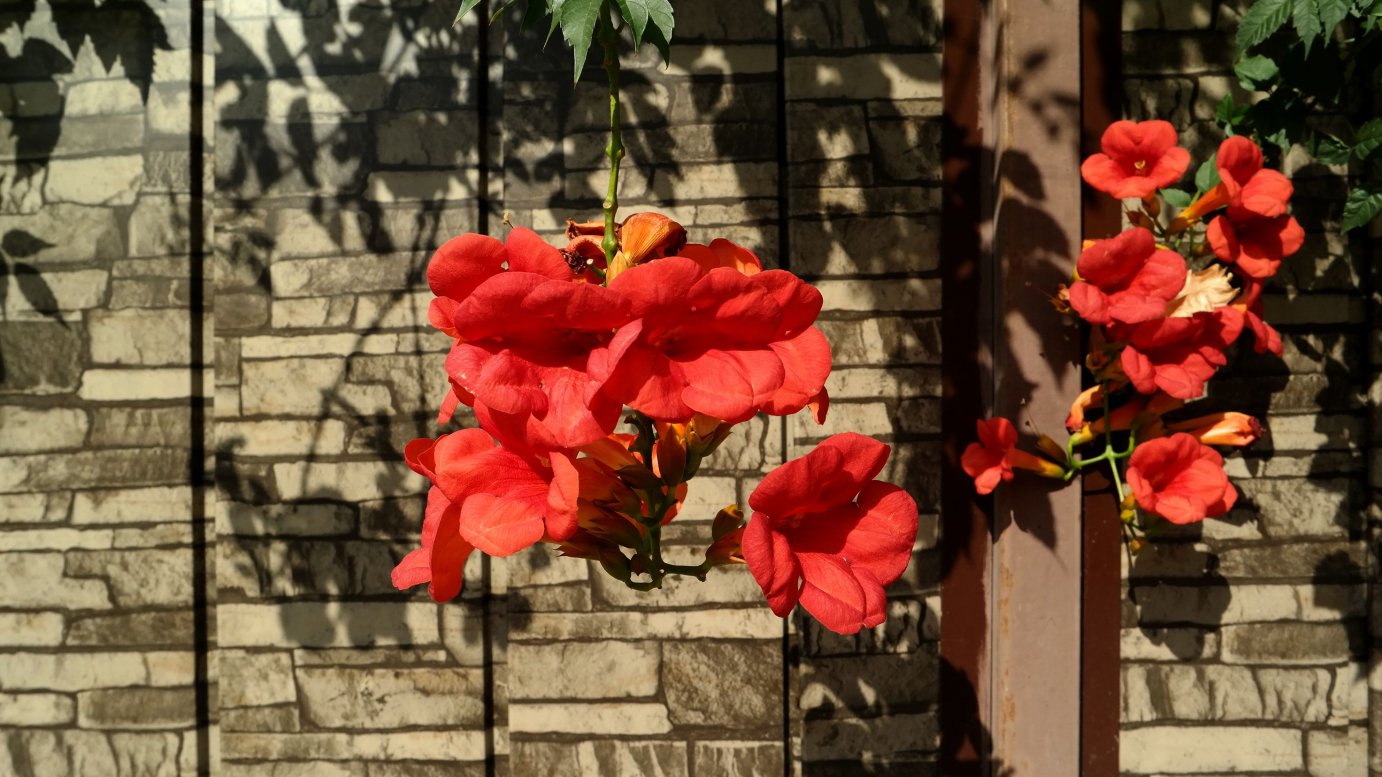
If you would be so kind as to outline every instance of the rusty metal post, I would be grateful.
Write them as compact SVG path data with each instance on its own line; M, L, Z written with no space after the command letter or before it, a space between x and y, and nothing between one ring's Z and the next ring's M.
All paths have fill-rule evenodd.
M947 112L944 329L947 380L944 435L947 455L943 502L942 775L984 775L1009 770L1019 777L1081 773L1081 495L1078 488L1022 477L1004 486L991 501L977 499L957 466L958 453L974 436L974 417L998 414L1012 419L1024 433L1058 432L1079 386L1080 341L1077 326L1051 309L1045 294L1067 279L1080 242L1080 0L947 1L944 93Z

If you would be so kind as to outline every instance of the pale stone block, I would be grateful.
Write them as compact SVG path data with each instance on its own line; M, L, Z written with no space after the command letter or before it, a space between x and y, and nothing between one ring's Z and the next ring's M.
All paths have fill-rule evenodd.
M63 640L64 622L62 614L55 612L17 612L13 613L0 613L0 645L11 646L55 646L61 644Z
M705 639L772 639L781 635L782 621L764 607L730 609L662 611L639 613L534 613L527 617L523 629L510 631L511 640L549 640L596 639L613 634L668 640Z
M0 600L6 607L60 607L64 609L103 609L110 607L111 601L105 582L99 580L73 579L64 576L64 556L60 553L4 553L0 576Z
M451 340L444 334L431 329L428 317L428 310L434 297L430 290L406 293L401 296L389 295L362 295L357 299L353 319L353 326L358 330L395 329L422 330L424 336L449 347Z
M177 545L190 546L194 543L191 523L184 522L179 524L166 524L119 529L114 530L113 548L118 549L135 549L161 547Z
M103 733L72 730L15 729L7 732L5 740L0 742L0 759L9 764L24 764L31 775L59 775L77 777L103 777L107 775L119 775L110 740Z
M687 777L687 743L671 742L584 741L576 746L575 764L581 774L598 774L604 777Z
M695 760L698 774L721 775L735 775L739 777L775 777L783 773L784 747L777 742L727 741L696 741L695 746Z
M104 729L144 729L161 730L190 728L196 725L195 689L189 688L132 688L92 690L78 693L78 724L81 728Z
M587 704L565 703L516 703L509 706L510 733L534 734L539 733L560 733L615 736L632 736L665 734L672 730L667 707L660 703L603 703Z
M1120 736L1120 770L1125 773L1146 774L1179 774L1213 772L1263 772L1280 773L1304 768L1301 731L1287 729L1244 727L1149 727L1123 731Z
M69 272L50 272L45 269L38 275L51 292L55 305L54 309L39 310L34 307L16 280L10 281L5 297L6 320L42 320L57 315L66 318L65 313L86 310L100 306L104 300L109 274L102 270L84 270ZM45 256L42 261L46 264L47 260Z
M87 414L76 408L32 408L20 406L0 406L0 428L5 431L0 437L0 453L33 452L79 447L83 444L89 425Z
M219 645L223 647L342 647L356 645L364 639L375 645L436 644L440 642L436 605L418 603L329 601L325 602L295 602L280 604L222 604L217 607Z
M137 523L153 523L189 520L192 511L193 493L189 486L161 486L159 487L127 489L104 491L81 491L74 494L72 517L73 523L84 524Z
M374 498L425 493L428 487L425 479L415 475L403 464L378 461L358 462L295 462L275 464L273 470L279 489L279 495L284 500L332 498L347 501L361 501Z
M588 563L584 560L559 556L555 550L540 543L515 555L509 559L509 583L515 587L550 585L556 585L586 581L589 577Z
M923 368L847 368L833 370L825 385L832 399L911 398L940 398L941 378L939 370Z
M29 690L77 691L98 688L116 688L151 684L152 674L145 654L134 652L105 652L101 653L68 653L56 654L14 653L6 654L0 664L0 688L7 690Z
M940 52L909 54L872 54L847 57L816 57L794 56L787 59L787 91L792 100L845 98L891 100L932 99L941 97Z
M0 552L10 552L40 550L108 549L112 546L113 536L111 530L101 530L57 528L25 531L12 531L0 533Z
M315 421L276 419L271 421L222 422L217 424L216 432L219 441L234 443L236 457L275 456L304 456L310 454L337 454L344 450L347 429L342 421L331 419Z
M671 62L664 66L659 55L649 46L631 56L626 55L622 59L632 68L655 68L669 76L690 76L699 74L721 76L727 73L742 74L775 72L776 66L776 51L774 46L756 44L722 45L702 45L689 44L676 46L671 52Z
M107 79L74 83L68 86L65 97L64 116L72 117L93 116L102 116L125 113L139 113L144 108L139 86L130 80L122 79Z
M319 727L338 729L384 729L414 727L477 727L483 722L484 708L482 699L483 671L433 667L418 669L363 669L339 667L298 668L297 680L302 696L302 709L306 720Z
M145 369L92 369L84 371L78 395L81 399L92 401L117 401L171 399L185 399L190 396L192 380L186 368L149 368ZM204 385L212 385L213 378L208 369Z
M220 650L218 654L219 702L222 707L246 707L297 703L297 697L292 658L288 652L259 652L251 653L239 650Z
M380 734L313 733L293 734L261 734L239 733L225 738L221 746L221 756L228 760L259 760L400 761L482 761L485 756L485 734L480 730L458 731L397 731Z
M17 493L15 494L0 494L0 524L47 523L66 521L72 505L72 495L67 493Z
M300 334L288 337L270 336L245 337L241 341L241 356L246 359L261 359L312 356L348 356L354 354L392 354L400 352L400 339L398 335L385 333L369 334L342 333L338 334Z
M350 323L353 306L358 303L351 297L308 297L306 298L274 299L271 304L271 321L275 330L306 328L322 328L343 327ZM426 321L424 306L424 314L420 321ZM363 305L363 297L358 304Z
M660 605L667 607L685 607L719 603L761 603L763 595L761 589L745 567L720 567L711 571L704 582L682 576L669 576L659 592ZM606 604L616 607L637 607L646 605L647 599L643 593L630 589L621 582L601 573L593 576L595 595ZM679 548L664 548L664 556L674 563L699 563L701 556L688 554L673 561L673 551L683 550Z
M1307 764L1310 777L1355 777L1367 772L1368 730L1363 726L1351 726L1341 730L1318 730L1307 732Z
M478 171L473 168L456 170L424 171L381 171L370 174L366 187L371 200L382 203L429 201L464 201L476 197L479 183Z
M823 309L829 311L860 311L865 312L938 311L940 306L940 281L933 279L901 279L882 281L848 280L824 280L815 282L816 288L822 293L824 300Z
M54 726L70 724L74 718L74 704L69 696L45 693L28 693L22 694L0 693L0 726L15 727Z
M292 260L276 260L269 267L275 298L312 297L380 291L391 292L408 287L411 277L420 267L423 258L413 254L372 254L365 256L346 256L333 255L328 258Z
M122 156L110 156L97 159L52 159L48 165L44 197L47 202L66 202L91 205L128 205L134 201L143 172L143 155L135 154Z
M661 649L657 642L628 642L604 640L591 642L544 644L513 643L509 648L509 693L512 700L547 699L597 699L653 696L658 690Z
M662 683L671 721L677 725L714 725L738 728L779 725L782 713L781 694L783 656L780 639L755 643L698 641L672 641L663 646Z
M348 506L336 504L280 504L257 506L225 500L216 500L217 522L216 530L218 535L264 536L273 535L298 536L330 536L350 533L355 525L354 517Z
M1218 650L1218 633L1188 628L1161 628L1135 627L1122 629L1120 650L1123 661L1176 661L1216 657Z
M179 549L109 550L68 551L66 561L66 573L74 577L106 579L115 605L121 607L153 605L191 604L193 596L192 587L192 548Z
M179 309L135 309L111 311L95 311L87 318L92 359L97 364L162 366L188 364L190 356L190 324L188 311Z
M323 393L339 388L343 384L344 362L340 359L305 358L269 361L247 361L242 364L241 409L245 415L316 415L322 412L324 402Z

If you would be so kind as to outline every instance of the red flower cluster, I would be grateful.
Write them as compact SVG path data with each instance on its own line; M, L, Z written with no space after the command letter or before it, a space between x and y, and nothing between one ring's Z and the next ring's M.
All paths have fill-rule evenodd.
M984 495L1023 469L1048 477L1069 479L1084 466L1107 463L1117 476L1125 466L1129 489L1123 517L1133 535L1137 530L1136 508L1180 524L1226 514L1236 496L1211 445L1245 446L1262 436L1258 421L1240 413L1224 413L1177 421L1164 417L1203 395L1206 384L1227 361L1225 352L1245 331L1252 331L1258 352L1282 353L1281 336L1263 320L1262 285L1303 242L1303 229L1287 212L1293 187L1281 173L1265 168L1262 150L1248 138L1233 137L1222 143L1212 163L1219 180L1172 218L1162 222L1158 191L1177 184L1191 161L1168 122L1119 122L1109 127L1102 138L1103 153L1092 155L1081 168L1087 184L1118 198L1140 198L1139 209L1127 211L1132 227L1113 238L1088 241L1077 263L1074 281L1057 299L1057 308L1074 312L1093 327L1087 364L1096 384L1074 401L1067 425L1072 436L1065 447L1044 436L1037 443L1043 457L1017 450L1017 430L1004 418L980 421L977 441L965 450L961 464ZM1102 440L1102 454L1080 458L1075 450Z
M463 565L473 550L504 557L542 541L555 544L567 555L598 560L610 574L635 587L657 587L668 572L701 576L718 564L747 562L780 615L800 601L829 627L852 632L883 620L882 587L902 574L917 530L917 507L902 490L873 480L887 456L888 447L857 435L836 436L803 458L769 475L751 500L756 512L746 527L736 506L721 512L704 565L683 568L663 561L658 547L659 527L677 515L689 481L731 429L759 412L788 416L810 406L821 423L828 407L829 343L814 324L823 304L820 292L786 271L764 269L754 253L724 240L688 245L681 225L658 214L637 214L618 227L612 261L605 262L603 224L569 222L566 249L551 247L529 229L514 228L505 241L467 234L443 244L428 267L432 324L455 340L444 364L451 389L438 417L444 424L460 404L472 407L479 427L412 442L404 452L408 465L432 481L421 544L394 569L394 585L403 588L427 582L432 598L444 602L460 592ZM615 433L626 405L638 434Z

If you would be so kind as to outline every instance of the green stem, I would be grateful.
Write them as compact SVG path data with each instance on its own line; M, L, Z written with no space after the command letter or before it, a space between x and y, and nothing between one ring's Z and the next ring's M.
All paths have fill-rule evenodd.
M601 245L605 252L607 265L613 262L618 246L615 230L618 205L617 187L621 161L625 154L621 131L621 116L619 92L619 82L620 66L618 52L618 34L610 19L607 7L600 23L600 41L604 51L604 66L609 83L610 123L610 139L605 151L610 163L610 171L607 195L603 203L604 219L604 235Z
M1110 391L1107 384L1103 384L1102 389L1104 412L1105 439L1106 447L1100 458L1109 459L1110 468L1117 493L1118 502L1120 510L1125 497L1124 488L1119 470L1119 456L1113 445L1113 431L1108 420L1111 415Z

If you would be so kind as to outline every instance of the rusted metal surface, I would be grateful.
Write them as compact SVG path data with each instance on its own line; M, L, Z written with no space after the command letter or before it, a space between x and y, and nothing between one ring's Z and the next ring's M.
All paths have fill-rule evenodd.
M988 774L989 738L988 636L990 521L991 500L976 498L971 482L960 466L960 454L975 435L973 420L987 413L992 371L983 345L992 337L981 329L981 311L989 298L981 265L984 236L987 159L980 118L981 79L989 69L980 55L982 4L973 0L946 0L943 69L944 130L943 135L943 212L941 240L943 279L942 328L944 332L942 418L944 452L941 521L943 563L940 703L941 773L950 777L978 777Z
M1023 477L1003 486L989 505L973 497L972 484L955 472L955 458L973 436L972 419L988 415L1006 415L1026 433L1057 432L1079 387L1079 335L1077 327L1050 307L1045 293L1067 278L1080 241L1080 5L1078 0L1010 0L980 3L955 1L946 4L945 86L947 125L944 306L947 465L943 511L946 574L943 598L942 773L948 775L1009 774L1020 777L1080 774L1081 496L1078 489Z
M1121 535L1116 497L1108 479L1100 472L1087 476L1084 483L1083 615L1081 741L1082 777L1117 777L1120 715ZM1096 151L1104 128L1121 117L1121 0L1084 0L1082 35L1082 156ZM1085 188L1083 214L1084 236L1098 237L1116 234L1122 225L1119 202Z

